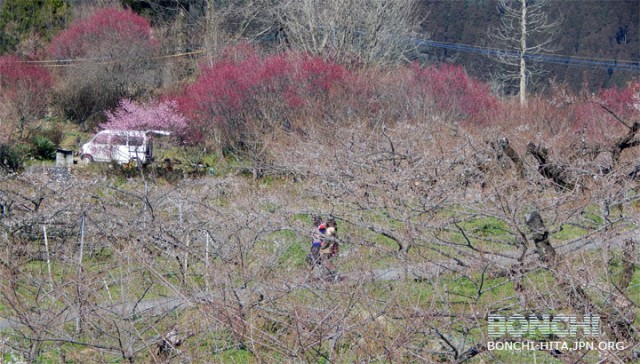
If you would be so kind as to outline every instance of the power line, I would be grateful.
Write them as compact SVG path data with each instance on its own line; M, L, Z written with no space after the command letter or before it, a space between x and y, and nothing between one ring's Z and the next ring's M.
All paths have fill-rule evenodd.
M13 63L35 64L39 64L48 67L57 67L72 66L75 64L89 62L97 62L102 63L106 62L110 62L123 58L111 57L96 57L92 58L75 58L61 59L39 60L20 60ZM155 59L169 59L182 57L205 53L203 49L193 51L176 53L167 55L155 56L151 58Z
M523 58L536 62L572 66L587 67L616 70L621 71L640 72L640 61L634 61L590 58L556 54L542 53L526 53ZM488 56L497 56L516 59L520 58L519 52L495 48L484 47L455 43L416 38L411 38L410 41L419 46L426 46L453 50L463 52ZM22 61L19 63L36 64L41 64L48 67L58 67L71 66L76 63L87 62L100 62L111 61L117 58L102 57L100 58L81 58L65 59ZM189 52L183 52L154 57L154 59L169 59L195 55L204 53L203 48Z
M562 64L570 66L577 66L603 68L622 71L640 72L640 62L634 61L603 59L593 59L581 57L574 57L566 55L551 54L545 53L525 53L524 58L537 62L557 64ZM453 43L429 40L425 39L413 38L412 41L417 45L421 45L454 50L463 52L479 54L489 56L498 56L515 59L520 58L520 53L515 51Z

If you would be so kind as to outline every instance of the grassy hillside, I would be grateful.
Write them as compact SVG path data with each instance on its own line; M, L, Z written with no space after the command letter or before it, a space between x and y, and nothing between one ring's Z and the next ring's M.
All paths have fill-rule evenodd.
M4 359L17 358L39 362L342 362L381 361L404 362L585 362L630 362L637 355L640 289L636 218L640 211L636 182L585 176L584 184L571 190L560 188L538 173L534 157L523 154L525 179L504 160L493 158L497 151L471 131L435 121L424 125L400 124L376 130L357 124L307 130L308 138L285 138L274 150L274 169L285 173L256 180L242 173L245 161L217 160L217 176L165 180L152 168L125 175L108 166L73 167L69 175L53 174L37 165L15 176L2 176L1 201L6 208L2 220L2 286L0 294ZM602 315L601 336L568 338L528 336L536 342L625 342L624 350L488 350L489 342L504 341L488 337L488 314L578 314ZM342 247L335 264L338 278L328 282L306 265L314 213L337 218ZM540 214L546 233L533 229L527 217L534 211ZM545 247L540 236L548 237L551 246ZM521 153L521 144L514 140L512 146Z
M539 63L547 73L542 77L532 80L533 87L540 92L550 87L544 79L553 79L560 82L566 82L576 90L586 86L592 90L624 85L631 79L637 76L637 72L625 71L606 66L610 61L613 66L619 61L637 61L640 57L639 19L640 9L637 1L577 1L549 0L544 10L552 20L559 17L564 19L555 32L554 39L549 48L554 49L545 53L561 55L571 60L593 60L582 65L571 65L566 62ZM422 13L427 15L423 28L433 41L499 49L503 47L489 38L490 29L499 26L500 14L497 0L486 1L421 1ZM434 60L461 64L475 77L488 81L495 81L495 76L501 72L500 65L488 57L476 52L466 52L461 50L433 47L425 52Z
M415 49L389 35L412 31L393 26L414 20L412 9L390 2L335 2L311 10L302 2L205 2L164 2L163 15L155 18L150 1L136 6L148 19L118 5L104 8L91 3L72 8L74 19L49 42L22 35L15 55L0 58L0 362L221 363L461 363L465 362L626 363L640 360L640 285L638 236L640 156L640 83L623 80L615 70L605 77L587 74L584 88L546 78L547 94L532 94L524 104L517 103L455 65L463 54L436 55L443 65L410 63ZM172 131L171 138L155 139L155 162L149 165L100 163L55 167L51 158L58 146L76 151L101 128ZM631 2L600 2L610 7L576 1L564 2L566 10L584 17L579 38L563 38L579 57L584 44L597 44L605 35L614 37L599 55L608 58L622 57L634 43ZM474 19L493 20L490 1L428 1L438 34L455 34L445 42L476 44L481 26ZM340 255L316 268L307 264L316 215L337 220ZM582 330L567 337L560 328L528 328L563 316L601 318L596 334ZM505 336L490 330L496 315L520 320ZM484 78L492 78L484 62L468 58ZM354 26L382 24L371 38ZM496 344L533 344L533 350L496 348ZM631 24L623 32L597 24ZM594 8L603 17L598 23L586 21ZM623 87L592 91L592 87L625 83ZM567 345L548 348L550 341Z

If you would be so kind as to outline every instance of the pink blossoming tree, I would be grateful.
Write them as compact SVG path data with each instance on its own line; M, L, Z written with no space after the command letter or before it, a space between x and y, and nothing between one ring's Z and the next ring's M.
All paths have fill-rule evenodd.
M181 137L187 125L186 118L177 111L177 102L169 100L152 102L145 104L140 104L127 99L122 99L115 110L105 112L108 121L99 126L104 129L135 130L161 130L170 131Z

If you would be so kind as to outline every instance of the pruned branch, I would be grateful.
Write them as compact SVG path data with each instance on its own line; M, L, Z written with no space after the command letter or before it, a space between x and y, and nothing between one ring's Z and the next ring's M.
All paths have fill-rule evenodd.
M619 164L621 153L626 149L634 147L640 145L640 139L636 138L636 135L640 129L640 122L634 122L629 129L626 135L623 136L616 140L611 148L612 160L614 167Z
M567 168L561 165L548 162L548 150L545 148L532 143L527 144L527 152L531 154L538 162L538 172L547 179L552 180L555 184L564 189L573 190L575 186L574 182L569 180Z

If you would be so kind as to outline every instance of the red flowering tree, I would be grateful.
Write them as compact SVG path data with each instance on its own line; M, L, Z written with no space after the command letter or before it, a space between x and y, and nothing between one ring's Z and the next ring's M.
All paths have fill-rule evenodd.
M127 9L106 8L98 11L88 18L79 20L53 39L49 48L49 54L58 59L75 59L83 57L102 57L114 59L127 55L135 55L150 49L154 43L151 37L151 30L149 22L144 18Z
M107 122L99 126L104 129L133 130L160 130L171 131L181 137L187 125L186 118L177 111L177 102L168 100L166 101L158 101L145 104L136 103L128 99L122 99L115 111L106 111Z
M316 105L325 103L335 89L340 88L346 79L347 71L339 65L311 56L295 54L280 54L261 57L256 51L247 51L246 47L241 47L242 53L228 54L210 66L204 67L198 80L184 89L182 95L177 96L181 111L191 120L188 135L191 142L213 142L224 147L234 148L242 145L246 147L247 143L280 127L293 128L299 114L305 110L314 109Z
M625 131L640 115L640 82L637 81L629 83L626 88L612 88L600 90L597 94L581 102L577 103L573 109L574 129L579 130L585 129L589 138L596 142L603 142L608 138L612 138L616 137Z
M413 64L413 82L409 92L416 92L428 102L432 103L437 111L452 115L454 119L479 124L489 121L498 106L497 100L491 92L488 85L469 77L463 68L457 65L447 65L423 67Z
M13 56L2 56L0 60L0 121L0 134L9 140L16 131L18 138L22 138L26 127L29 123L44 116L46 112L49 93L52 83L51 76L47 70L37 65Z
M59 90L57 100L68 116L79 121L101 121L103 111L115 107L122 98L135 98L144 94L155 86L156 73L153 58L156 43L153 39L149 22L144 18L126 9L104 8L85 19L80 19L53 39L48 49L48 53L51 58L58 60L66 67L60 67L61 77L65 82Z
M628 120L637 116L640 114L640 81L635 81L628 84L626 88L621 89L617 88L613 88L602 90L599 95L602 100L602 105L614 113L617 117Z

